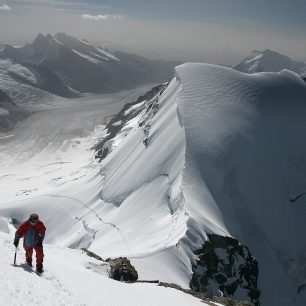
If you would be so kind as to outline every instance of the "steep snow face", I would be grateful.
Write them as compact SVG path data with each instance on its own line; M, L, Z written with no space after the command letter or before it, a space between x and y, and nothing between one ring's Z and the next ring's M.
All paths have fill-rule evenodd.
M296 291L305 283L305 246L295 241L304 241L304 219L306 208L302 202L306 181L306 146L304 142L306 111L306 85L297 75L289 71L274 73L247 75L228 68L202 64L186 64L176 68L176 77L158 99L159 110L150 120L148 136L149 146L145 145L146 126L140 123L145 121L146 113L141 113L126 124L113 140L113 150L102 162L103 185L100 196L120 210L124 207L138 207L139 214L143 214L142 207L152 207L153 203L160 202L160 209L168 205L173 227L170 240L165 244L173 255L178 256L187 268L186 257L193 258L189 251L201 248L207 233L233 236L248 247L259 263L259 288L261 292L260 300L263 305L289 305L292 300L297 305L305 305L305 293ZM153 197L150 185L168 200L168 204L162 198ZM152 263L159 255L158 249L150 247ZM98 250L95 241L92 246Z
M296 61L292 60L288 57L268 49L263 51L254 51L240 63L237 65L233 66L233 68L239 71L247 73L266 72L279 72L284 69L287 69L302 75L306 73L306 63L301 61Z
M262 291L261 300L263 305L286 305L292 300L296 306L305 304L305 295L296 293L300 285L306 282L305 275L305 246L304 219L306 207L303 203L303 194L306 183L306 146L303 140L306 130L305 124L306 114L306 86L298 76L288 71L284 71L277 74L263 74L245 75L227 68L198 64L189 64L177 67L177 73L181 88L177 96L177 102L182 123L185 131L186 141L185 167L182 178L182 188L185 200L185 206L190 217L189 224L192 230L194 226L209 232L222 232L230 234L248 246L259 263L259 286Z
M123 246L126 246L125 252L137 267L144 267L150 261L151 270L139 268L142 277L150 279L155 278L179 284L185 287L188 286L191 269L189 258L184 247L179 248L178 241L184 236L187 229L186 224L188 217L184 208L184 200L181 189L181 173L184 167L185 137L177 116L177 106L173 100L179 85L174 79L162 94L158 93L150 99L137 103L123 113L127 115L134 111L137 115L127 122L113 139L108 141L105 145L111 152L102 162L101 174L103 179L100 196L107 205L110 212L107 216L108 221L117 225L124 237L124 244L119 245L122 237L115 238L113 231L108 230L99 232L91 245L91 249L99 253L103 252L107 249L119 253ZM104 240L111 243L106 246ZM118 121L114 122L116 128ZM136 111L138 107L140 111Z

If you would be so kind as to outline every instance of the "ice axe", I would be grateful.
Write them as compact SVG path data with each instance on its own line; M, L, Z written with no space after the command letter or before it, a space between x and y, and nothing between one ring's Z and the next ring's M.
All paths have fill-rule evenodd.
M14 265L16 265L16 259L18 247L15 248L14 261Z

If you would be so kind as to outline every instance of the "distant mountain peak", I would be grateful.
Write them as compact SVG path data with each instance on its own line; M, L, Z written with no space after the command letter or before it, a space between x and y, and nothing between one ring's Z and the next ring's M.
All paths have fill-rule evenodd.
M290 70L297 73L301 75L306 72L306 63L300 61L296 61L287 56L277 52L270 49L266 49L261 51L257 50L253 50L250 55L245 58L240 64L231 67L239 71L247 73L268 72L279 72L285 69Z
M41 33L39 33L32 43L31 45L37 45L48 42L51 40L53 40L51 35L50 34L44 35Z
M289 57L278 52L274 51L270 49L266 49L261 51L259 50L254 50L253 49L252 54L256 55L260 55L261 54L266 57L277 58L286 58L288 60L292 60Z
M32 43L26 45L21 47L6 46L0 50L0 59L10 60L20 66L22 73L14 68L14 77L17 77L24 82L29 82L29 77L25 75L25 71L30 75L34 75L36 85L53 93L67 96L71 96L71 90L75 92L111 92L131 88L148 83L164 82L171 78L174 72L175 62L157 61L148 60L139 56L120 52L113 53L102 48L97 48L89 43L87 40L82 40L62 32L59 32L53 35L39 33Z

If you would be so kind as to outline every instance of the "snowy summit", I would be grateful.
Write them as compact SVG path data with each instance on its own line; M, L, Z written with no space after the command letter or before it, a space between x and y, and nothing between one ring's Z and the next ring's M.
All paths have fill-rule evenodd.
M240 63L232 67L239 71L247 73L266 72L279 72L285 69L290 70L299 74L303 76L306 72L306 63L302 61L298 61L290 59L289 57L268 49L262 51L254 51Z

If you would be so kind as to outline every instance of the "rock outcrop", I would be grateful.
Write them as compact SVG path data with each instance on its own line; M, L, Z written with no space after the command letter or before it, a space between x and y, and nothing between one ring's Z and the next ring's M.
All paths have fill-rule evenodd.
M80 249L88 255L88 256L96 259L100 261L103 261L108 263L110 267L109 274L110 278L112 278L119 281L130 282L136 282L138 279L138 274L135 268L126 257L121 257L113 259L109 258L105 259L106 260L103 259L98 255L93 252L92 252L85 248Z
M147 147L150 141L149 136L151 121L154 116L157 112L159 107L158 104L159 97L163 92L166 88L168 84L162 84L164 85L159 85L153 88L145 94L141 96L134 102L126 104L120 112L107 124L106 128L107 132L105 137L95 146L96 153L95 157L101 161L113 150L112 143L114 138L121 133L125 125L134 118L138 116L141 112L145 112L144 113L143 117L139 120L138 125L143 128L144 137L143 144Z
M247 297L254 305L259 305L259 301L260 291L257 286L258 270L258 264L256 260L250 253L247 247L239 243L236 239L229 237L224 237L216 235L208 235L209 240L206 241L201 249L196 252L199 258L197 263L193 267L193 276L189 287L195 291L207 293L209 296L218 295L218 291L221 291L225 297L233 297L239 299L243 296Z
M107 260L110 266L110 271L109 273L111 278L112 278L119 281L132 282L136 282L138 279L138 274L135 268L131 264L129 260L125 257L119 257L119 258Z

